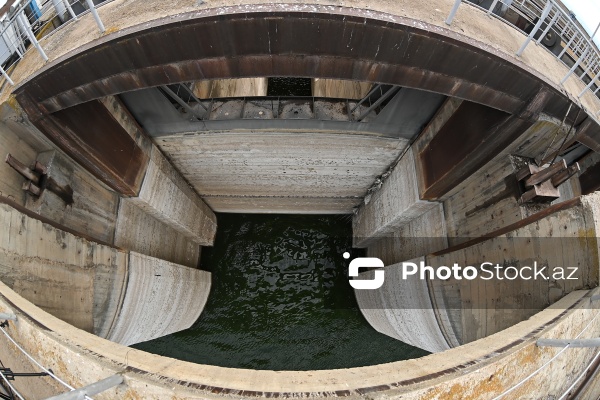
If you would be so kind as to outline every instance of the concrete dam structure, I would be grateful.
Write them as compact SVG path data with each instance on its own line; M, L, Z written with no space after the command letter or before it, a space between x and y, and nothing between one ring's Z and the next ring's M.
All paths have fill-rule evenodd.
M0 164L0 398L43 399L73 391L98 399L324 398L431 399L599 398L600 394L599 312L600 148L600 52L560 1L395 1L329 0L273 2L254 0L132 0L52 2L7 2L1 36L0 148L7 163ZM352 221L352 252L381 260L386 267L361 269L355 281L372 282L385 275L380 288L355 290L355 299L366 322L377 332L432 353L420 358L357 367L304 371L231 368L179 360L127 347L188 329L198 320L211 296L211 285L219 278L218 271L207 271L200 255L215 243L222 213L255 214L342 214Z

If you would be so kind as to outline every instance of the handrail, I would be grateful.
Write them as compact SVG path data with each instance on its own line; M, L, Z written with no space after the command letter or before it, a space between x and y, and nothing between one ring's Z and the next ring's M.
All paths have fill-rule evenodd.
M583 82L585 88L577 97L581 98L588 90L596 96L600 88L598 81L600 73L600 51L593 41L593 37L580 29L579 25L573 20L569 12L562 7L556 0L539 0L535 2L531 0L494 0L489 8L484 8L467 0L456 0L445 23L450 25L460 5L465 2L472 6L483 10L489 15L499 19L505 23L527 35L526 39L517 51L515 55L520 56L535 35L541 33L535 41L539 43L551 32L557 35L561 45L565 44L561 52L557 56L544 46L553 55L570 69L561 81L562 86L580 65L583 71L581 75L577 74L577 78ZM515 25L505 17L509 9L536 26L527 33ZM565 54L572 59L575 65L569 65L564 59ZM497 13L498 4L504 8L503 12Z
M466 1L472 6L484 10L487 14L499 19L518 30L522 30L505 18L506 14L498 15L495 11L499 5L505 11L510 9L531 23L537 22L534 28L530 31L526 40L516 54L519 57L536 34L543 33L536 39L538 43L545 37L544 33L552 32L559 36L561 43L567 43L557 58L566 65L571 68L563 59L565 55L572 58L581 65L583 72L579 78L586 88L579 94L579 98L588 91L596 94L600 85L595 79L600 75L600 52L587 33L583 32L567 11L555 0L494 0L488 10L466 0L456 0L445 23L450 25L461 4ZM9 13L8 21L0 21L0 73L10 85L15 85L8 73L10 67L24 57L28 43L33 44L43 58L47 59L42 47L37 41L37 37L44 34L57 15L62 19L61 13L68 11L70 20L63 23L77 23L78 19L72 9L72 5L81 4L83 0L54 0L45 2L43 14L38 8L36 0L23 0L25 1ZM97 6L91 0L84 0L102 33L106 29L95 9L105 4L113 0L104 1ZM574 73L576 69L570 69L562 82L563 83Z

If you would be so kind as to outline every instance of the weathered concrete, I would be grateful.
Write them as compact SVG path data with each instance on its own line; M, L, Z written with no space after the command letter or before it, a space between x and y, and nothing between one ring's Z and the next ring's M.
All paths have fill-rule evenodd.
M398 228L435 207L437 203L420 200L417 178L415 159L412 149L408 149L378 191L373 194L368 202L361 207L353 219L353 246L358 247L366 247L376 239L392 235Z
M207 80L194 82L193 91L197 98L202 99L222 98L233 97L242 97L267 96L267 78L242 78L241 79Z
M0 237L0 279L23 296L45 310L79 328L91 332L97 332L103 330L102 324L97 324L115 313L119 306L109 298L114 294L111 289L115 288L118 296L127 266L126 254L116 249L87 241L26 216L6 205L0 205L0 224L3 228L3 233Z
M367 253L369 257L376 257L381 259L385 265L390 265L445 249L448 245L446 226L444 215L443 204L437 203L435 207L398 228L392 233L384 237L373 242L367 249Z
M406 145L407 140L348 134L268 132L233 132L181 135L174 135L158 139L157 144L178 170L189 179L194 188L213 210L220 212L259 212L288 211L299 213L328 211L349 214L372 183L402 151ZM274 206L273 211L269 211L268 206Z
M182 266L132 252L129 255L127 286L122 306L107 339L125 345L129 345L153 339L189 328L199 317L206 303L210 289L211 281L211 273Z
M48 172L47 176L63 187L69 186L73 191L73 203L69 205L65 204L64 200L48 189L43 191L41 197L27 196L26 207L37 213L75 230L86 236L112 244L114 237L119 196L96 179L88 172L56 150L52 150L37 155L36 160L46 166Z
M202 311L210 290L210 273L132 252L127 252L88 241L27 216L8 206L0 204L0 225L6 229L6 233L0 236L0 280L33 303L55 316L79 328L121 343L131 344L155 338L188 328L193 324Z
M449 244L454 245L478 237L516 222L529 215L528 209L518 204L519 193L516 181L513 176L516 171L510 157L512 155L533 159L553 157L560 146L563 142L568 129L561 127L561 121L542 115L520 138L496 155L482 168L461 183L444 197L444 205ZM569 200L564 196L562 200Z
M200 246L179 232L155 218L138 207L129 199L123 198L120 202L114 244L119 247L178 264L194 268L198 266L200 251Z
M119 345L81 331L51 316L25 300L4 285L0 284L0 312L16 312L19 319L15 325L11 323L8 332L39 360L72 385L79 387L116 373L124 373L126 384L94 397L98 399L130 398L159 399L170 397L185 399L217 399L225 395L231 398L273 396L302 396L306 398L341 396L352 399L363 398L366 394L375 399L417 399L430 398L445 399L489 397L496 396L509 389L540 367L541 371L535 374L513 393L516 397L533 394L560 396L580 372L586 368L595 353L595 349L571 349L564 352L547 366L542 366L561 350L554 348L537 348L534 341L539 337L597 337L600 333L600 325L596 322L598 311L590 306L589 296L595 292L581 291L572 293L557 304L502 332L470 344L418 359L353 369L313 371L252 371L193 364L142 352Z
M489 238L479 238L476 243L469 243L425 256L423 262L437 270L441 266L452 267L456 262L462 271L466 266L474 266L479 272L479 277L473 280L451 277L446 279L404 280L397 274L398 264L391 268L392 284L377 289L379 295L372 294L366 299L362 290L355 290L360 307L369 310L364 314L377 330L417 346L427 349L442 349L437 338L427 337L417 322L405 324L407 310L412 310L417 314L413 318L425 326L430 320L431 306L424 306L428 301L435 305L438 321L438 329L445 333L448 343L461 344L472 342L505 329L529 317L572 291L588 287L594 287L598 284L600 259L598 251L600 232L600 194L593 194L568 203L562 203L529 217ZM490 277L482 268L482 262L489 262L488 270L495 270L497 263L502 273L511 267L518 268L529 267L523 278ZM384 311L388 321L382 321L381 313L370 309L396 308L392 312ZM535 264L548 278L533 275ZM418 294L411 291L418 285L424 286ZM563 275L555 275L555 268L563 269Z
M401 264L386 266L384 286L376 290L355 290L356 297L362 313L365 318L377 331L404 342L431 352L440 352L459 345L449 326L441 327L436 314L445 310L435 310L429 292L427 280L420 280L417 275L411 276L407 279L402 279ZM373 279L374 271L360 273L359 279ZM417 264L426 258L408 260ZM451 333L446 337L445 332Z
M200 245L209 246L213 243L217 228L216 217L212 211L193 190L157 148L153 146L147 171L138 196L130 199L132 203Z

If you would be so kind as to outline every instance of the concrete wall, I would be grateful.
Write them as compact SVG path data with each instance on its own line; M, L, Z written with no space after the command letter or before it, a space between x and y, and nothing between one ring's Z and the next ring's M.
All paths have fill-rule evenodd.
M138 196L130 199L131 202L149 214L171 227L199 245L212 245L216 232L217 225L214 213L188 185L181 176L157 148L153 146L147 171Z
M211 286L211 274L207 272L189 268L132 252L129 256L127 287L122 306L107 339L125 345L129 345L149 340L183 330L188 328L197 320L205 306Z
M367 249L367 253L369 257L376 257L381 259L385 265L391 265L406 260L418 257L447 248L448 244L447 233L442 203L435 203L434 207L428 211L412 220L406 224L401 226L391 233L382 238L375 240Z
M506 397L559 397L586 368L596 353L596 349L568 349L548 363L561 350L557 348L537 348L535 342L538 337L557 338L590 338L599 336L598 310L591 306L589 297L598 291L579 291L570 294L556 305L504 331L473 343L417 359L359 368L316 371L256 371L199 365L150 354L119 345L79 330L55 318L36 307L0 283L0 312L17 312L18 322L9 324L8 332L34 357L70 384L80 387L121 372L126 380L124 384L94 397L98 400L124 398L162 399L167 398L192 399L287 397L317 398L342 396L348 399L360 399L367 395L374 399L421 399L492 398L512 389L519 381L524 383ZM16 381L17 386L27 397L34 385L29 381ZM17 354L11 346L5 346L6 339L0 335L0 358L7 352Z
M201 246L174 229L148 214L134 204L128 199L124 198L120 200L114 244L119 247L178 264L194 268L198 266Z
M0 226L4 226L5 234L0 235L0 280L24 297L49 313L79 328L121 343L131 344L166 335L187 328L193 324L202 311L210 290L210 274L204 271L197 270L133 252L127 252L88 241L44 223L21 213L7 205L0 204Z
M483 262L491 262L494 268L498 263L503 271L509 268L533 267L537 264L540 269L544 268L549 279L525 279L534 274L527 271L525 278L510 279L496 278L488 280L478 278L473 280L449 278L445 279L427 278L427 288L423 288L419 294L406 295L417 282L404 281L397 275L398 265L388 267L393 278L386 277L386 284L377 290L378 294L365 294L363 290L355 290L359 304L368 321L379 331L425 349L441 349L438 338L428 338L421 325L428 326L431 322L432 309L436 312L437 324L449 343L462 344L472 342L501 331L530 317L572 291L598 285L600 260L599 256L600 216L600 194L592 194L539 213L490 238L428 255L423 258L425 264L436 269L441 266L453 266L455 262L461 267L472 266L478 269L481 276L489 276L480 269ZM405 324L407 310L411 310L419 323ZM565 276L554 275L554 268L564 268ZM381 311L372 310L389 308L394 311L386 311L384 319ZM573 272L573 280L565 280ZM425 307L429 300L433 308Z
M48 169L48 177L52 178L59 186L72 188L73 194L73 204L68 205L58 196L49 190L44 190L40 197L27 195L26 207L64 226L72 228L85 236L108 243L112 243L114 239L115 228L119 196L78 165L56 150L53 150L37 154L36 159Z
M347 134L276 132L261 133L243 132L209 133L172 136L157 139L157 144L178 170L189 179L194 188L212 209L218 212L240 212L351 213L353 207L357 205L378 176L382 174L406 146L406 140ZM308 200L303 204L303 197Z
M510 155L514 155L534 159L555 154L556 149L561 145L566 134L566 129L560 129L560 122L543 116L532 127L525 132L513 143L505 149L501 151L481 169L459 185L445 197L444 204L449 241L450 245L457 244L514 223L531 214L527 206L523 207L518 204L519 193L513 176L517 169L511 160Z

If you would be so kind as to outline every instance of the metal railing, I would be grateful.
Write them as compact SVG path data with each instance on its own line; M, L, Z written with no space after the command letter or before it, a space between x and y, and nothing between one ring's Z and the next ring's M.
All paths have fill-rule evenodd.
M0 18L0 72L10 85L15 85L9 74L14 66L21 60L29 49L36 49L45 62L49 59L38 40L60 27L72 21L76 21L81 14L91 12L100 31L104 33L105 29L95 7L113 0L105 1L97 5L91 0L47 0L42 4L41 0L16 0Z
M575 73L586 86L577 97L581 97L588 90L600 97L600 52L592 41L593 37L584 32L573 19L572 15L554 0L456 0L445 22L450 25L462 2L466 1L472 6L483 9L491 16L495 17L528 35L519 49L515 49L517 56L521 55L530 42L535 40L539 44L551 40L557 41L561 50L552 53L570 69L561 81L563 85L569 77ZM105 28L95 8L113 0L108 0L95 4L93 0L46 0L42 5L41 0L17 0L6 14L0 17L0 72L11 86L15 84L10 77L11 70L29 48L35 48L44 60L48 58L39 42L40 38L70 21L76 21L81 14L91 12L100 31L104 32ZM479 4L491 2L486 9Z
M526 38L519 49L515 49L515 55L520 56L532 40L540 43L560 61L568 67L569 71L559 83L564 84L571 75L576 74L586 87L577 95L580 99L588 90L600 98L600 52L593 41L594 32L591 36L582 30L568 10L566 10L554 0L495 0L491 1L473 0L456 0L445 23L451 24L462 2L466 2L471 6L482 9L489 15L497 18L525 34ZM481 7L484 2L488 7Z

